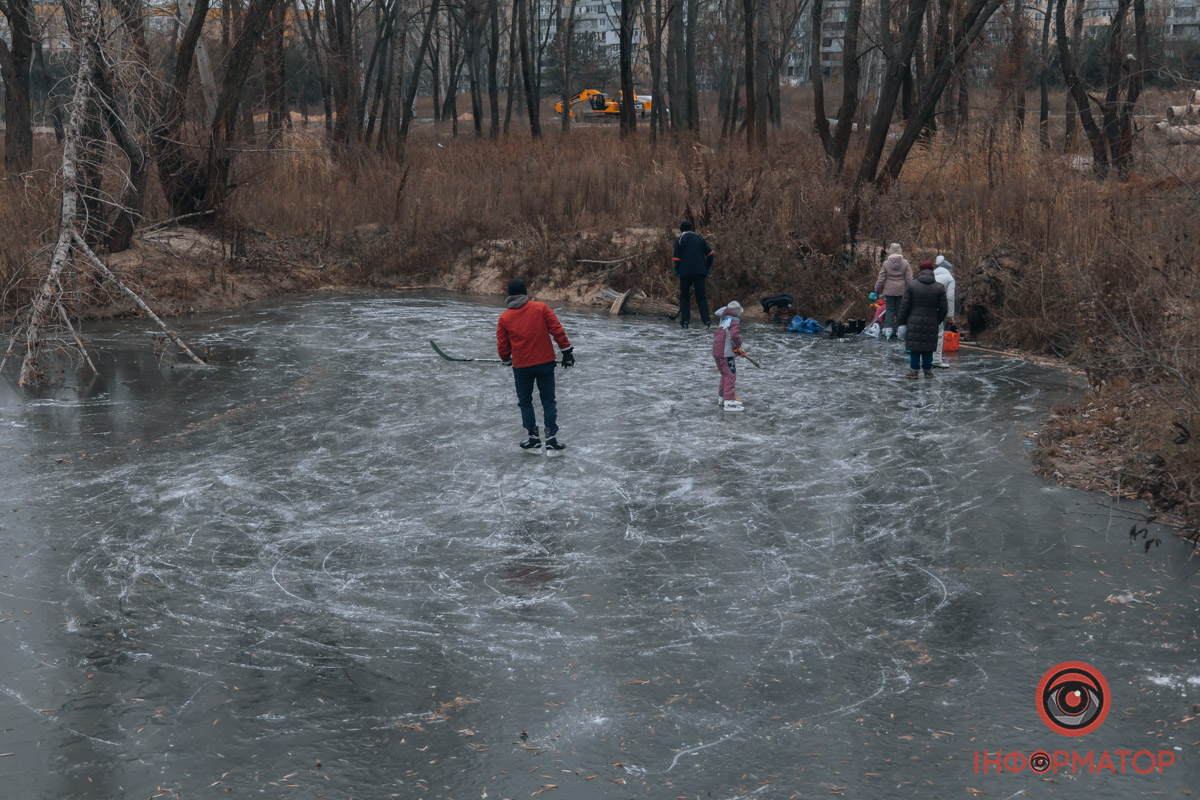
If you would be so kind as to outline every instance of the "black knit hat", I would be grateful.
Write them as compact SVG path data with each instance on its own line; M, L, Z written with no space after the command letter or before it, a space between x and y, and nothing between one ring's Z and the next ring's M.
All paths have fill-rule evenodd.
M509 296L523 295L527 294L526 286L523 280L518 278L509 281L507 285L507 291Z

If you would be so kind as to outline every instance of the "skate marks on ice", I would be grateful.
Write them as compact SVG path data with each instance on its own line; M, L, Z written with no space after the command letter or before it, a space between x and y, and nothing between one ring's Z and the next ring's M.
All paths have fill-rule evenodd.
M537 791L526 768L556 759L607 780L570 784L575 797L599 797L627 790L732 793L750 767L795 781L820 758L868 758L864 740L903 762L909 722L938 731L955 709L998 691L990 677L1012 646L1038 643L993 609L1014 563L1033 570L1060 556L1022 534L1027 517L1053 512L1061 492L1044 493L1020 460L1019 427L1061 389L1024 365L992 359L963 364L915 387L902 380L903 351L875 341L838 343L784 336L750 324L744 333L770 369L739 371L738 391L751 412L733 417L718 412L710 334L659 324L563 312L580 364L557 375L564 458L531 460L522 451L511 369L444 362L425 344L432 335L449 352L482 357L493 353L495 309L439 299L321 298L226 316L204 344L225 357L223 369L163 385L114 338L101 343L121 364L121 381L66 403L23 406L0 434L21 505L41 509L0 522L42 547L13 561L11 596L46 597L48 634L18 635L5 692L22 712L57 707L63 751L81 782L89 764L115 757L126 785L204 787L228 770L231 745L272 765L342 756L354 762L324 786L375 785L398 764L453 797L484 779L494 795ZM31 457L54 468L37 477L15 467Z

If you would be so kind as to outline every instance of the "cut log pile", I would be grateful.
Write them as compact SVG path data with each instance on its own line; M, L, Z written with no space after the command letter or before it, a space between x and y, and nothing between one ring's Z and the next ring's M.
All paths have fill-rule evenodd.
M624 292L618 292L609 288L604 288L597 293L596 298L610 304L610 315L614 317L623 314L665 315L673 319L679 314L678 306L668 302L648 297L642 290L631 290Z
M1186 104L1169 106L1166 111L1166 119L1156 123L1155 128L1164 134L1169 144L1200 145L1200 90L1195 90Z

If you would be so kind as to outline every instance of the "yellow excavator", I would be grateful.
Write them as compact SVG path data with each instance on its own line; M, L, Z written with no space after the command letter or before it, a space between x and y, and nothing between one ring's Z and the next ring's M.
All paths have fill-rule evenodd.
M617 98L606 96L603 92L593 89L586 89L574 95L569 101L570 109L568 113L573 118L592 119L619 118L623 93L619 92ZM652 97L648 95L635 95L634 111L643 117L652 109ZM586 101L589 107L577 115L575 107ZM556 113L561 114L565 111L561 101L555 104Z

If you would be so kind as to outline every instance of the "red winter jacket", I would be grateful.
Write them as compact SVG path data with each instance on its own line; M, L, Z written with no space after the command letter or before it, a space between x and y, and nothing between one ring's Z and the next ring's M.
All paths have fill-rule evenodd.
M549 338L554 338L561 350L569 349L571 345L556 315L546 304L536 301L527 301L517 307L507 309L500 315L497 330L497 353L504 362L511 360L514 367L534 366L556 361L554 349Z

